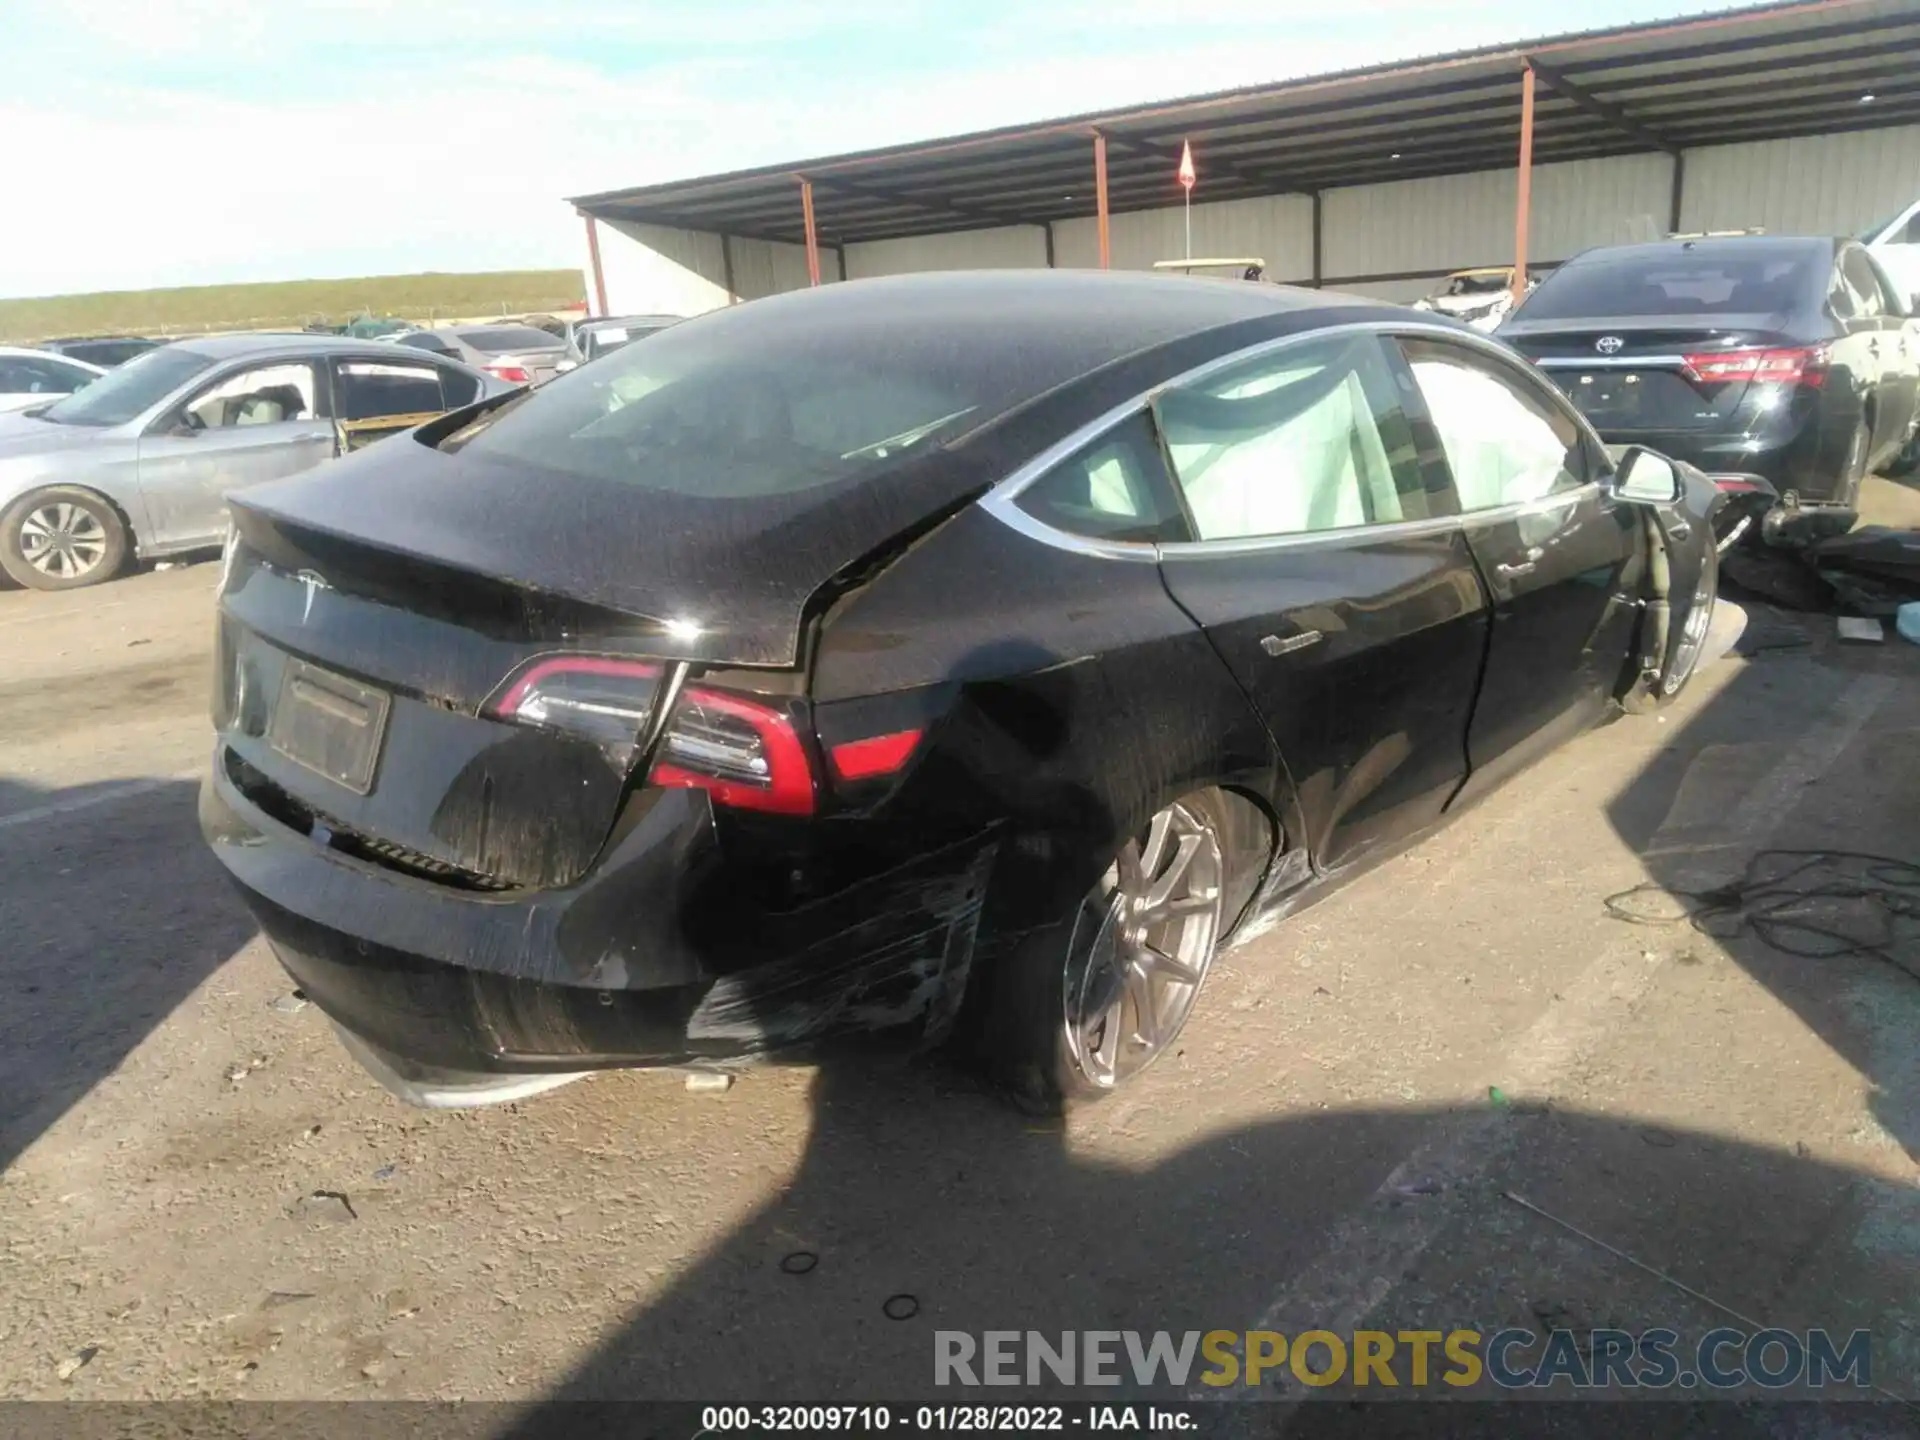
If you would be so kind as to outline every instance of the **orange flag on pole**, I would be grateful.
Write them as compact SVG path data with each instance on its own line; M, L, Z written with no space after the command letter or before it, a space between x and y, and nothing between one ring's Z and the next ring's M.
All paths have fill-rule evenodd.
M1197 176L1190 144L1184 141L1178 172L1178 180L1183 189L1190 193L1197 182Z

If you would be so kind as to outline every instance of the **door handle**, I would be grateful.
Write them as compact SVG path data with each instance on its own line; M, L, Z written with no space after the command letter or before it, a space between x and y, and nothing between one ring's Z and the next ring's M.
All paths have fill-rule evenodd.
M1268 634L1260 642L1261 648L1270 657L1277 658L1307 648L1323 639L1323 633L1316 629L1301 632L1286 638Z
M1500 563L1495 566L1497 574L1504 578L1517 578L1533 573L1537 567L1537 562L1530 560L1517 564Z

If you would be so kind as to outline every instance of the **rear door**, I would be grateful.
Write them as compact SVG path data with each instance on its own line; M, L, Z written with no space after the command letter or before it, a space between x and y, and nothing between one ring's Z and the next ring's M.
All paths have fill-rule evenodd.
M316 364L308 359L282 359L225 371L151 424L138 441L139 483L156 546L173 547L217 542L225 531L226 497L238 489L295 474L335 455L335 433L320 392Z
M355 356L332 361L335 417L343 452L356 450L375 440L420 425L458 404L470 403L478 390L476 380L425 360ZM447 393L449 388L464 389L464 397L454 402Z
M1491 640L1466 747L1478 790L1598 718L1621 680L1638 612L1624 592L1641 547L1639 521L1631 508L1616 502L1601 482L1608 466L1604 454L1563 398L1517 363L1490 349L1447 339L1409 336L1400 341L1429 420L1441 441L1464 515L1466 537L1493 602Z
M1466 773L1465 735L1486 641L1487 610L1443 465L1430 445L1423 452L1405 409L1411 386L1385 341L1372 332L1326 332L1246 358L1156 398L1154 413L1198 539L1161 547L1167 589L1204 630L1261 712L1292 774L1306 818L1310 854L1322 869L1337 868L1436 819Z

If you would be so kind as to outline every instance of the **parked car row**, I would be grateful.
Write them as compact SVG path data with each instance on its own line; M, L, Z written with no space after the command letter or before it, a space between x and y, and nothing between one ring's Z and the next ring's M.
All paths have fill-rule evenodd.
M1742 486L1757 477L1771 493L1762 533L1783 542L1814 539L1852 527L1861 483L1869 473L1920 469L1920 340L1909 297L1868 247L1849 239L1739 235L1689 238L1587 251L1555 269L1496 332L1545 371L1610 443L1646 445Z
M0 416L0 568L13 582L37 589L68 589L108 580L132 556L149 559L221 544L230 495L251 485L296 473L435 416L514 389L510 383L450 359L330 336L248 334L176 343L148 351L71 394Z

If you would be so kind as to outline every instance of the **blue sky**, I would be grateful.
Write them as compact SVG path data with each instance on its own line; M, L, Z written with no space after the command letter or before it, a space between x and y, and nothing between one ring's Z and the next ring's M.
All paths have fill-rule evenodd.
M678 0L0 0L0 127L9 157L9 200L0 229L0 296L317 276L580 265L583 242L563 196L1531 37L1723 8L1687 0L1625 0L1545 6L1513 0L1338 0L1331 4L1182 5L1169 0L940 0Z

